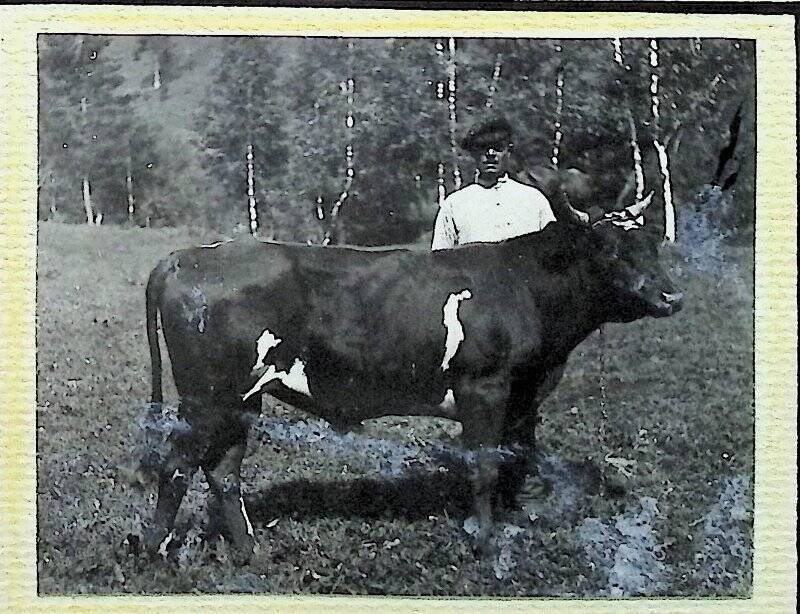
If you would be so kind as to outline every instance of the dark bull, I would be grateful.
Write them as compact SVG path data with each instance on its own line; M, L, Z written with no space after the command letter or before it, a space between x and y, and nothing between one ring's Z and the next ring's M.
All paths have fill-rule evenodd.
M209 512L219 520L239 562L248 560L256 541L240 490L240 464L245 453L249 419L260 412L263 393L320 416L341 430L378 416L421 414L443 416L462 422L463 442L477 459L473 476L474 504L479 521L478 546L488 545L496 503L511 505L532 465L538 406L559 380L570 351L603 323L669 316L681 308L681 300L658 259L658 240L638 227L642 206L593 218L574 209L560 188L554 201L558 221L540 232L493 244L474 244L437 252L407 249L375 250L347 247L321 247L259 242L250 238L175 252L161 262L150 275L146 291L147 329L153 368L152 403L162 403L161 360L157 334L159 311L180 402L179 415L190 427L172 435L170 451L160 471L155 519L147 537L150 548L164 553L171 538L174 519L193 473L202 467L210 487ZM513 459L493 452L500 446L514 450Z

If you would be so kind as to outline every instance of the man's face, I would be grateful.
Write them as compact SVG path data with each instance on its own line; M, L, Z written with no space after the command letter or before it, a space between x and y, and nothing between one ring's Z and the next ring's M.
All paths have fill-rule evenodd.
M504 143L496 142L481 148L474 153L480 175L485 179L494 179L503 175L507 172L508 164L511 151L511 147L509 143Z

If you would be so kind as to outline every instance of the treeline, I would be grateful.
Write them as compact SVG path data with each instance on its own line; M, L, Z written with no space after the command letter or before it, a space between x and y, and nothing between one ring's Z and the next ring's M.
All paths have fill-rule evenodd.
M576 166L594 176L597 203L611 207L633 172L632 126L642 153L646 189L661 194L662 174L653 140L671 143L670 178L677 215L710 180L729 137L732 117L742 107L740 138L729 163L737 173L731 212L722 224L744 230L753 224L754 91L754 47L751 41L712 39L645 39L599 40L459 39L371 39L44 35L39 38L40 111L39 162L39 217L78 223L152 225L198 225L229 233L256 228L262 238L320 242L330 229L332 208L339 240L370 245L420 240L432 226L440 186L449 191L474 175L473 163L452 147L467 127L488 110L504 113L519 130L514 152L521 177L530 166L551 164L554 154L560 166Z

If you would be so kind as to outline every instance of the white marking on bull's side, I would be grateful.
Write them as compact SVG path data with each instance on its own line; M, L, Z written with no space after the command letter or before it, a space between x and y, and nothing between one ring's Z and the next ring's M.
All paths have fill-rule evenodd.
M172 540L174 536L173 532L170 532L166 537L160 544L157 553L164 558L168 557L167 547Z
M289 388L310 397L311 395L305 371L305 365L299 358L295 358L294 362L288 373L280 379L284 385Z
M254 536L254 533L252 525L248 516L242 496L240 494L239 498L241 510L243 516L247 527L247 532L250 536Z
M265 360L268 353L283 341L266 328L257 341L257 358L252 370L256 372L266 368L254 385L243 397L244 402L270 381L277 380L287 387L306 396L311 396L305 371L305 365L299 358L295 358L294 362L288 372L284 371L278 371L275 365L266 365Z
M243 401L245 401L271 381L280 381L284 386L307 396L311 396L305 372L305 365L299 358L295 358L293 365L288 372L284 371L278 371L274 365L269 365L252 388L243 396Z
M469 289L465 289L458 293L451 293L444 305L443 310L443 323L447 330L447 334L445 342L445 353L443 358L441 367L443 371L448 370L450 361L455 355L461 342L465 339L463 328L458 318L458 310L460 302L472 298L472 294Z
M181 473L179 469L176 468L171 478L173 481L178 478L181 477L186 477L185 474Z
M264 367L265 363L264 361L269 351L281 343L281 339L276 337L269 329L265 329L257 341L257 360L253 367L254 372Z
M263 387L267 383L277 378L277 373L274 365L270 365L253 386L243 397L243 401L245 401Z

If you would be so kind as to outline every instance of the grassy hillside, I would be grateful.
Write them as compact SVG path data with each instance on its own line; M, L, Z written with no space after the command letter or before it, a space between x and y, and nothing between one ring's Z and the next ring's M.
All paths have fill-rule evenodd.
M420 419L386 419L369 424L364 437L339 436L314 419L268 402L250 442L242 480L260 548L249 565L238 569L228 562L224 545L204 540L206 483L198 474L177 518L182 542L174 560L149 562L137 556L128 535L138 535L154 508L154 487L137 488L129 481L143 444L141 421L149 388L149 364L144 326L144 283L151 266L176 247L214 240L182 231L39 224L38 303L38 489L40 589L45 593L266 592L542 595L745 595L750 591L753 452L752 289L751 249L727 251L724 266L705 274L675 265L675 279L687 294L686 309L674 318L608 326L578 348L559 387L542 408L540 477L531 482L525 508L505 518L499 559L477 562L470 547L469 493L463 467L437 457L434 441L451 442L459 429L454 422ZM175 402L170 376L165 395Z

